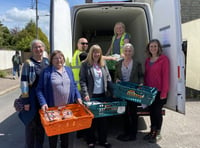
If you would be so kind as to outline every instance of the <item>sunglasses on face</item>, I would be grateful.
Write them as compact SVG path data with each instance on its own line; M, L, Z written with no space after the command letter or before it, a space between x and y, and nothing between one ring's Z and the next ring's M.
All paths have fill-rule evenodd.
M81 42L81 45L88 45L88 43L86 42Z

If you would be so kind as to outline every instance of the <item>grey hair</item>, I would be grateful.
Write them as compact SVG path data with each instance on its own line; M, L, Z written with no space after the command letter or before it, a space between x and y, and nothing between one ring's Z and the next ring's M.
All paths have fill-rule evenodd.
M35 47L33 47L36 43L40 43L44 48L45 50L46 47L44 43L40 40L39 39L35 39L31 42L30 47L32 52L32 49Z
M126 48L130 48L132 51L134 55L134 46L130 43L125 43L125 45L123 47L123 52Z

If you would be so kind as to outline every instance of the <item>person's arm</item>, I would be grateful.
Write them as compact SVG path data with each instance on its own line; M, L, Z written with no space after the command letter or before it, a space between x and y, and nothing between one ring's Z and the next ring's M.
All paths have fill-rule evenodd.
M29 68L30 70L28 61L27 59L22 68L21 81L20 85L21 91L21 97L24 98L29 98L29 72L30 74Z
M82 63L80 70L80 72L79 77L80 75L80 80L81 92L83 96L83 100L84 99L87 101L89 101L90 97L89 99L89 94L87 90L87 71L88 67L87 69L87 63L83 62L85 63Z
M160 85L162 85L161 89L162 87L160 97L162 99L167 98L167 94L169 89L169 60L166 56L165 60L163 60L163 62L161 66L162 70L161 72L161 76L162 84Z
M28 59L23 66L22 70L21 81L20 85L21 91L21 98L23 98L24 109L25 111L29 111L30 109L30 105L29 90L29 80L28 82L29 78L29 72L30 74L29 67Z
M76 80L75 82L74 75L71 68L67 66L66 67L68 72L69 70L69 72L72 77L70 78L73 79L69 81L72 81L73 86L75 93L75 99L74 97L75 101L76 101L81 104L82 104L82 101L81 96L78 90Z
M138 63L138 79L139 77L138 81L139 79L139 84L142 85L143 85L144 81L144 75L142 70L142 66L141 63Z
M20 55L19 58L19 64L22 65L22 60Z
M121 76L120 78L121 70L121 64L119 64L123 61L119 61L118 63L117 61L115 68L116 66L116 69L114 75L114 82L116 82L116 83L120 81L121 81Z
M45 110L43 109L48 109L48 107L44 94L44 89L48 86L43 86L45 85L44 80L45 82L44 78L45 72L43 69L43 71L40 75L37 87L36 88L36 92L37 98L42 109Z
M105 60L112 60L116 61L118 59L116 57L110 56L103 56L101 57Z
M105 55L107 56L111 54L112 47L112 43L111 41L110 47L108 49L106 54Z
M14 65L14 56L12 56L12 62Z

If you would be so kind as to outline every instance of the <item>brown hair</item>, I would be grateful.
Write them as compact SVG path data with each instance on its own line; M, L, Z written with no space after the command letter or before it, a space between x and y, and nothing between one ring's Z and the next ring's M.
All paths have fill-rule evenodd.
M53 57L57 55L58 54L62 56L65 64L65 58L63 53L59 50L55 50L55 52L54 50L50 56L50 65L52 65Z
M157 39L152 39L152 41L151 39L147 45L146 50L146 51L149 57L150 56L151 58L152 55L150 51L149 52L149 47L151 43L156 43L158 46L158 51L157 55L160 56L162 53L162 47L160 41Z
M95 51L100 53L100 57L98 61L99 66L101 67L105 66L105 63L102 57L102 50L100 46L96 44L91 46L87 57L85 61L89 63L91 65L93 65L94 61L93 58L93 54Z

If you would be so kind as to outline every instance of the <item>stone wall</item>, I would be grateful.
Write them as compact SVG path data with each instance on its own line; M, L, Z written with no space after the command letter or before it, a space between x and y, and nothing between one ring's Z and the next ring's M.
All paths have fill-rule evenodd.
M181 2L181 7L182 23L183 23L198 19L200 18L200 0L180 0Z
M200 0L180 0L181 4L181 11L182 23L185 23L190 21L195 20L200 18ZM134 0L132 1L139 2L146 2L151 4L149 5L152 5L154 0Z

